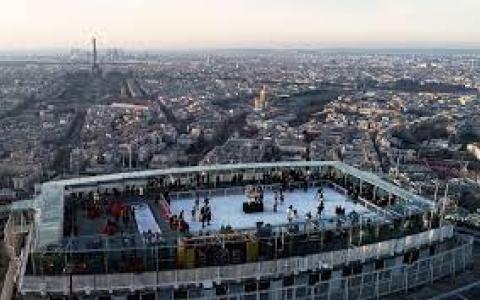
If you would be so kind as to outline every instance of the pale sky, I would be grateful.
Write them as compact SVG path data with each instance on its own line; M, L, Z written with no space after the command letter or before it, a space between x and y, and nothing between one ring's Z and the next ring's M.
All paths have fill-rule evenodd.
M33 48L88 47L92 35L97 35L100 45L105 47L150 48L176 48L271 45L324 45L328 46L389 45L444 44L480 47L480 0L0 0L0 50Z

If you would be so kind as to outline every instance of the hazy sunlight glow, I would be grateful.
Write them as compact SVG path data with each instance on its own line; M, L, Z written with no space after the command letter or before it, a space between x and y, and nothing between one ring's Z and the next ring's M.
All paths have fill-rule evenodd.
M429 44L442 43L451 45L458 44L476 46L480 45L480 28L478 18L480 11L480 1L475 0L244 0L0 0L0 49L11 49L46 47L87 47L91 35L97 35L104 45L120 47L153 48L276 45L348 45Z

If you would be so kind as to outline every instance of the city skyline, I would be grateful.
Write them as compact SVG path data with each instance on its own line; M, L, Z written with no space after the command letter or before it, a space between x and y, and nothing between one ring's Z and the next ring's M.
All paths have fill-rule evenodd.
M96 35L104 47L176 49L181 48L267 47L447 47L476 48L480 46L480 30L476 24L476 12L480 12L480 2L471 0L454 1L446 0L399 1L381 0L354 1L350 0L332 1L243 0L223 1L215 0L195 1L191 0L173 1L114 1L110 0L96 1L61 1L57 0L35 1L30 0L10 1L6 0L0 13L0 49L5 50L19 49L88 47L91 36Z
M479 0L214 0L0 0L0 300L82 299L86 300L311 299L480 299L479 247L480 231L480 30L478 24Z

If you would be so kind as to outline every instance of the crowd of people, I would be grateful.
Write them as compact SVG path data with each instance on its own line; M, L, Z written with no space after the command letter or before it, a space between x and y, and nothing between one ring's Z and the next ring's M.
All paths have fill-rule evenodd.
M98 220L105 221L99 225L93 225L97 228L97 232L109 236L113 236L124 231L128 231L131 226L134 226L134 212L132 207L123 201L119 200L115 197L105 197L101 198L99 193L95 192L91 192L83 195L75 195L71 196L70 201L66 202L64 213L64 234L67 236L77 236L85 234L92 234L90 227L86 228L81 224L92 222L98 224Z
M187 221L185 220L184 216L184 212L183 210L177 215L175 214L170 216L169 221L169 225L171 230L182 232L188 232L189 230L189 225Z
M101 233L111 236L115 235L118 232L123 232L123 228L127 228L133 225L134 215L134 208L120 201L116 201L112 200L107 204L106 209L106 222L104 226L101 231Z
M320 219L325 208L324 200L325 202L323 191L323 186L318 188L316 197L317 201L316 213L315 218ZM299 217L297 209L294 209L293 205L289 205L287 212L287 219L289 223L299 219ZM305 220L308 221L313 220L314 216L311 211L307 211L305 215ZM273 208L274 206L273 212L278 212L276 207L278 204L277 195L276 191L274 194L274 203ZM283 204L285 197L284 193L280 188L280 203Z
M212 210L210 204L210 199L206 196L202 202L199 192L195 192L195 197L191 211L191 221L202 222L202 228L209 226L212 220ZM263 186L249 186L246 193L247 199L246 204L251 206L261 204L263 205L265 191ZM323 187L319 187L316 197L318 204L316 208L316 213L310 211L305 214L305 220L311 220L314 218L320 218L325 208L325 202L323 190ZM285 187L281 186L273 192L273 199L271 208L273 212L277 213L279 211L279 207L284 204L286 196ZM294 205L289 205L286 211L288 223L300 220L299 211L292 206ZM180 224L186 223L183 214L183 209L178 216L174 215L170 217L170 225L172 229L177 229L177 223Z

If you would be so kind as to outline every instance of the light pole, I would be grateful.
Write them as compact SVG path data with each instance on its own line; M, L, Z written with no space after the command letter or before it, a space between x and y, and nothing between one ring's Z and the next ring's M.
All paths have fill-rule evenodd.
M68 263L65 267L63 272L69 276L69 299L73 299L73 280L72 276L74 267L71 263Z

